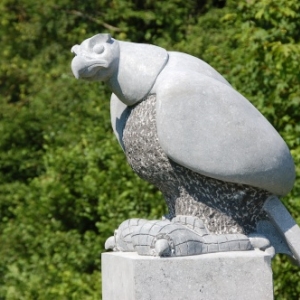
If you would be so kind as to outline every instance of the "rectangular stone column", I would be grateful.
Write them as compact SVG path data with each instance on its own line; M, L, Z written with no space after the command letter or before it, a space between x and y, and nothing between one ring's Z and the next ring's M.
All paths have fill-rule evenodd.
M270 257L261 251L246 251L242 252L227 252L175 258L162 258L156 257L140 256L135 253L129 253L115 252L102 254L102 282L103 300L220 300L251 300L255 299L264 300L273 300L273 284Z

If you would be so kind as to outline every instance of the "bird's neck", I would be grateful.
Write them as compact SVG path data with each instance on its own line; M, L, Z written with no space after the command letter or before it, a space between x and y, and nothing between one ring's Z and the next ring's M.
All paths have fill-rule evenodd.
M131 106L137 103L147 96L154 84L157 77L168 61L168 54L165 49L152 45L131 43L127 42L119 42L120 48L120 55L118 71L114 73L107 83L115 95L126 105Z

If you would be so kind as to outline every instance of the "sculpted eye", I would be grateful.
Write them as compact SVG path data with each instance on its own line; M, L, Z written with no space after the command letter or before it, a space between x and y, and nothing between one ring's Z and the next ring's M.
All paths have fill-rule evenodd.
M96 44L93 48L93 52L97 54L99 54L103 53L104 49L104 46L100 44Z

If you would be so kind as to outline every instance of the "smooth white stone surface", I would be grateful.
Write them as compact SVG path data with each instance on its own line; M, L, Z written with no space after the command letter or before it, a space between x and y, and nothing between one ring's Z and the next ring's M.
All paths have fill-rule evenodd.
M273 300L273 286L271 264L270 256L261 251L246 251L244 252L227 252L175 258L164 258L140 256L135 253L114 252L102 254L102 280L103 300L205 300L251 300L255 299L266 300Z

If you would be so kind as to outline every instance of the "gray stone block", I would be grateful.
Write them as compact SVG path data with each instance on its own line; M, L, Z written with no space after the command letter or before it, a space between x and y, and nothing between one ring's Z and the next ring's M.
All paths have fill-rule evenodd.
M234 252L207 254L198 256L194 256L174 258L164 258L145 256L140 256L135 253L126 253L122 252L106 253L102 253L102 278L103 300L204 300L237 300L248 300L258 299L269 300L273 299L273 289L271 263L271 258L262 251L247 251L243 252Z

